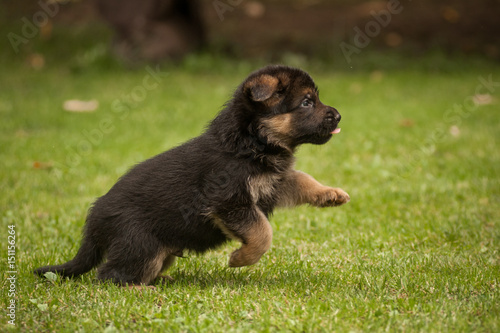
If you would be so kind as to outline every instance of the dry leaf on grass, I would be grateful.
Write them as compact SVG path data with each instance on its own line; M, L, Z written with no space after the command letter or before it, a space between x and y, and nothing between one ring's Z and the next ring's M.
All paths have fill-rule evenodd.
M33 166L34 169L49 169L53 167L53 164L50 162L46 162L34 161L32 166Z
M253 1L246 3L244 7L245 14L249 17L255 19L263 17L265 13L266 9L266 7L261 3L256 1Z
M486 105L493 104L494 99L493 98L490 94L477 94L473 96L473 102L477 105Z
M66 100L63 105L63 109L69 112L92 112L96 110L99 106L99 104L97 100L82 101L83 100Z
M400 119L399 125L400 127L409 128L416 126L414 120L406 118L401 120Z
M460 135L460 130L458 126L454 125L450 127L449 131L451 135L455 137L459 137Z

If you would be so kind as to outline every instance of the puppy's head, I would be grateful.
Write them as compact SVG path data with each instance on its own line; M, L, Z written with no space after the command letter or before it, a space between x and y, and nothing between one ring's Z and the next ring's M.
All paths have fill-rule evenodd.
M268 66L250 75L244 82L241 87L245 99L253 113L252 124L260 140L288 149L293 149L302 143L325 144L334 134L339 132L338 124L341 117L335 108L325 105L320 101L318 90L311 77L305 72L301 70L284 66Z

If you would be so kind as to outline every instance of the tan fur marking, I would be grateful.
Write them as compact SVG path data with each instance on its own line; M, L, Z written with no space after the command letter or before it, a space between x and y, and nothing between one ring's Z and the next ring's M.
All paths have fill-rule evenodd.
M222 220L216 216L211 215L212 220L213 224L217 227L229 238L237 241L242 242L242 239L235 235L229 230L227 228L224 224Z
M280 194L278 205L286 207L294 206L302 204L309 204L320 207L337 206L341 205L350 201L349 195L341 189L328 187L321 184L311 176L305 173L299 171L293 170L287 176L279 194Z
M229 262L229 267L239 267L251 265L257 263L263 254L271 247L272 239L272 228L267 219L262 212L259 211L259 220L255 222L251 229L247 233L245 236L245 243L237 250L232 253Z
M275 186L277 181L279 181L280 177L276 175L270 174L264 174L252 177L249 177L248 182L248 188L251 196L254 203L257 203L262 197L271 196L275 190Z
M285 88L289 86L290 82L290 78L288 74L284 73L278 73L276 76L278 80L275 86L274 87L274 91L278 90L278 85ZM278 96L274 94L269 98L269 99L265 101L265 104L270 108L271 108L277 105L283 101L284 97L285 96Z
M252 97L255 101L264 101L271 97L276 90L279 83L279 81L277 78L267 74L264 74L259 76L248 81L245 85L244 91L250 90Z
M283 99L283 97L272 95L274 96L272 96L264 102L267 106L267 107L271 108L280 103Z
M150 261L146 267L146 269L141 279L141 284L148 284L159 275L161 271L164 264L164 262L169 254L167 250L165 249L161 249L157 255L156 256L156 257L151 260Z
M278 73L277 76L278 77L280 81L283 86L289 86L290 82L290 77L288 73Z
M311 97L313 97L317 95L316 91L310 88L306 88L302 90L301 90L299 94L298 95L302 98L307 95L311 95Z
M160 271L160 274L155 278L157 280L154 282L161 281L161 283L165 283L174 281L174 280L171 276L167 275L162 275L161 273L171 267L174 263L176 259L176 255L170 254L169 253L163 262L162 267Z
M298 203L301 204L307 203L311 203L315 194L320 191L325 187L311 176L307 174L300 171L295 171L296 192L295 192L298 196Z
M267 137L268 140L274 143L288 148L291 142L291 132L293 131L292 122L292 115L288 113L278 115L262 120L259 129L263 135Z
M258 82L274 89L275 89L279 82L279 81L277 78L270 75L265 74L257 78Z
M163 264L160 272L164 271L173 265L176 259L176 256L169 254L165 259L163 262Z

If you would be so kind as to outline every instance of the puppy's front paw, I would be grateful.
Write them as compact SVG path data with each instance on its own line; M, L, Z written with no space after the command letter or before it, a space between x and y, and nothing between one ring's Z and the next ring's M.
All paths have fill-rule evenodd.
M249 251L243 247L239 249L234 251L231 255L229 261L229 267L240 267L252 265L258 262L262 254L260 254L256 252Z
M235 250L231 255L229 261L229 267L239 267L246 266L246 264L242 254L240 250L238 249L239 250Z
M339 188L333 188L327 187L318 193L313 203L312 204L318 207L330 207L339 206L346 203L350 201L350 197L346 192Z

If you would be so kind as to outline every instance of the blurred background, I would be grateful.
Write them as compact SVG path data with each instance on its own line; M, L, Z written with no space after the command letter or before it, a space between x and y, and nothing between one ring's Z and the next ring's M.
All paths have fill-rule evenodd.
M304 57L335 63L340 67L350 67L361 49L395 52L407 56L418 56L425 53L438 51L446 55L476 55L495 60L500 60L500 1L496 0L418 0L365 1L355 0L177 0L65 0L41 1L20 0L0 2L1 32L7 36L1 53L12 52L24 56L36 67L43 66L45 61L43 52L63 38L72 37L67 43L68 50L61 50L61 55L66 55L72 50L93 50L86 57L98 57L109 50L115 58L128 64L181 59L194 52L202 52L235 58L257 58L269 62L300 62Z

